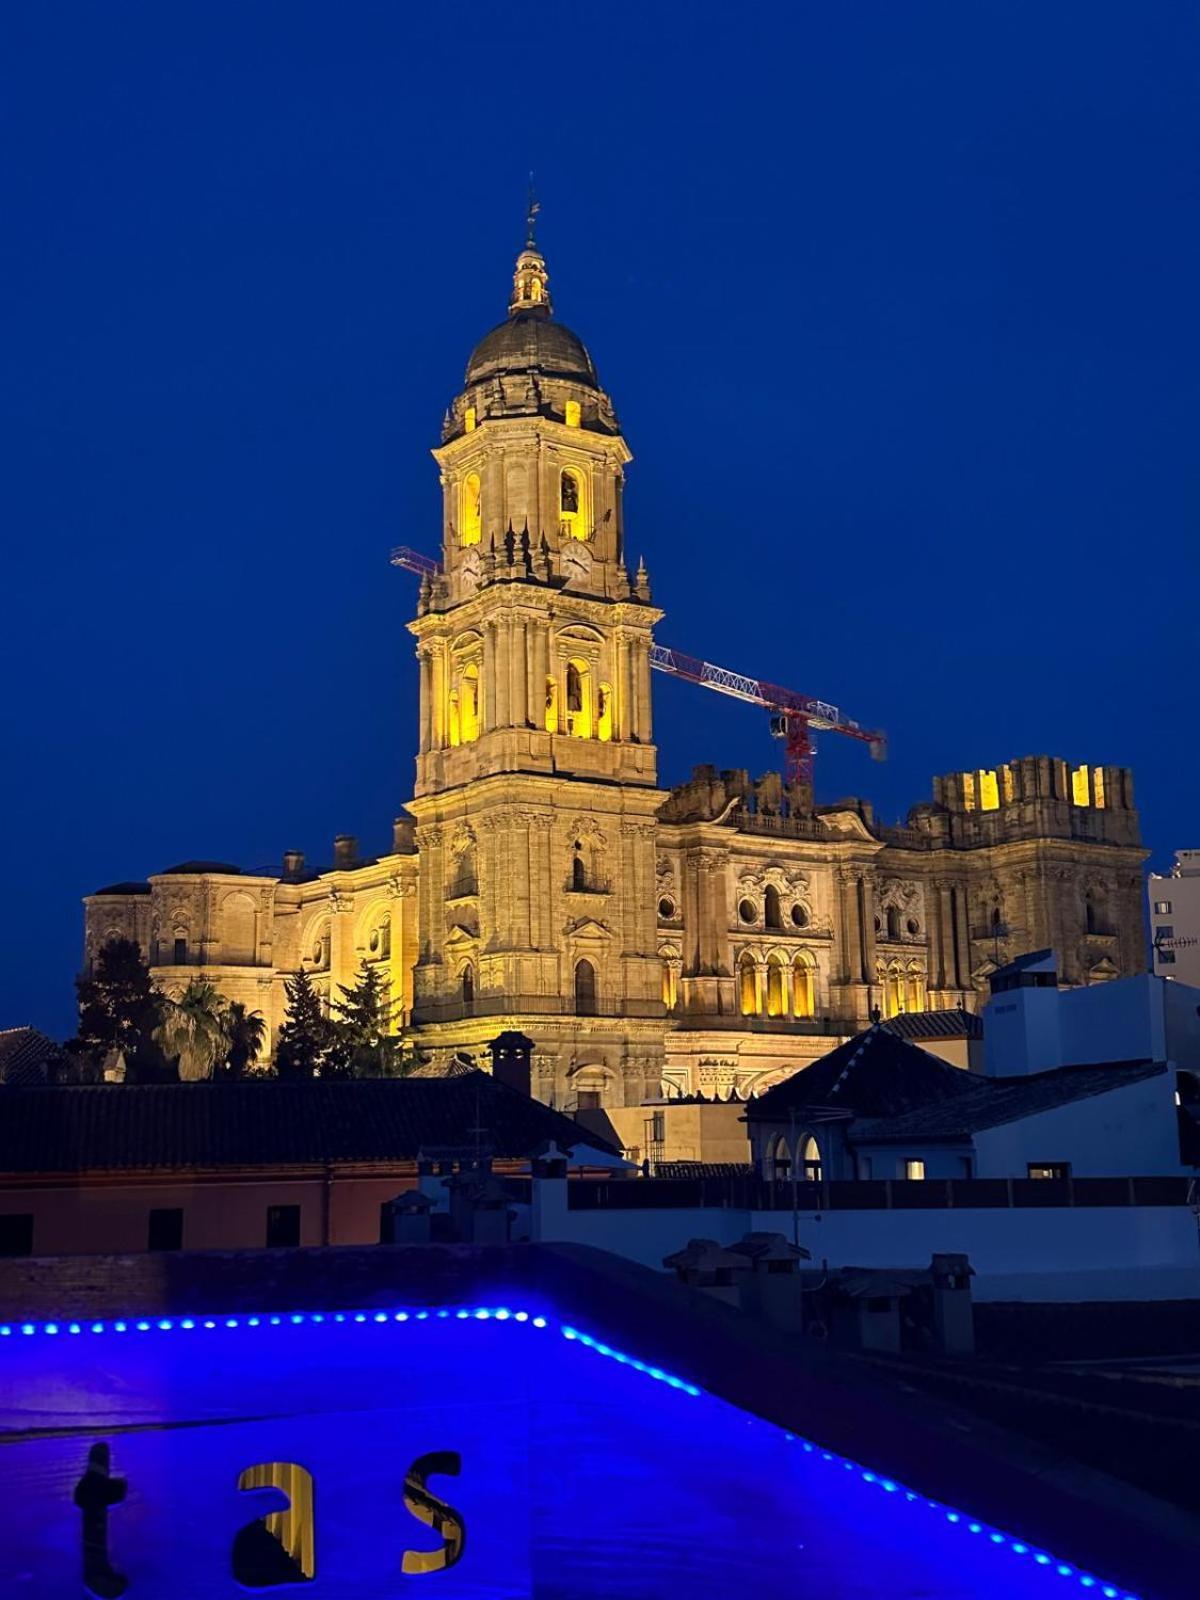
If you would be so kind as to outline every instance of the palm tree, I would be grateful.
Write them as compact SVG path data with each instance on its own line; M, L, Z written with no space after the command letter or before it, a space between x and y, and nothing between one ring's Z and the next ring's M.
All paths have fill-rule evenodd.
M223 1077L240 1080L257 1060L263 1049L267 1028L265 1020L258 1011L249 1011L244 1003L233 1000L225 1009L223 1018L227 1040Z
M211 1078L217 1065L225 1061L229 1048L224 999L214 985L204 979L192 979L179 998L168 1002L162 1021L155 1030L154 1037L166 1056L176 1060L181 1081L195 1081Z

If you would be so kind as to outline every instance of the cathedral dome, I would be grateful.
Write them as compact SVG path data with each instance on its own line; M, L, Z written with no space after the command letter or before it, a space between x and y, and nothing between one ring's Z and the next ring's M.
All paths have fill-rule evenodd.
M533 372L599 387L594 365L581 339L567 327L551 320L545 307L517 310L485 336L475 348L468 362L465 381L467 386L507 373Z

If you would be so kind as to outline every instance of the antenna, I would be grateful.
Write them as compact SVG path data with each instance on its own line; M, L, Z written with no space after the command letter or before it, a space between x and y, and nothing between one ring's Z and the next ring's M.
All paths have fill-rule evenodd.
M526 221L527 229L527 245L536 246L536 227L537 217L541 207L536 195L534 175L531 170L528 176Z

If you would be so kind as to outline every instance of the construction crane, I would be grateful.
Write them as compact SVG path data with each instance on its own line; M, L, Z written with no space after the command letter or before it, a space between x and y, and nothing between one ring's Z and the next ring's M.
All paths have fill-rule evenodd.
M811 731L834 732L868 744L873 759L885 759L887 739L878 731L864 729L831 704L781 686L758 680L663 646L652 646L649 656L652 668L770 711L772 735L786 741L786 774L790 782L812 783L814 750ZM441 571L438 561L408 547L400 546L391 551L391 564L428 578Z
M770 711L772 735L786 740L786 764L788 781L812 783L814 748L811 736L813 730L833 732L851 737L867 744L874 759L883 760L886 754L886 737L879 731L865 729L844 715L837 706L769 682L758 680L662 646L651 646L650 663L655 669Z

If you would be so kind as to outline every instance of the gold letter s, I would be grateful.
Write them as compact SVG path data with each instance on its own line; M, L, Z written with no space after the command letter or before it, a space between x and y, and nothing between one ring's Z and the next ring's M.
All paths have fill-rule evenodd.
M407 1574L427 1573L450 1568L461 1559L465 1546L465 1523L461 1514L431 1492L427 1486L427 1478L433 1474L458 1475L462 1463L457 1452L442 1451L425 1454L414 1462L407 1473L404 1488L404 1502L407 1510L417 1519L437 1532L444 1541L440 1549L428 1552L405 1551L402 1561L402 1571Z

